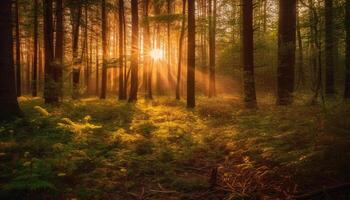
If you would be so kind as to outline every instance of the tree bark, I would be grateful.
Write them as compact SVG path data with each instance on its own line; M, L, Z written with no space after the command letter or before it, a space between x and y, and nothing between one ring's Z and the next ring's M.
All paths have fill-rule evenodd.
M183 51L182 53L183 47L183 41L185 36L186 10L186 0L182 0L182 19L180 36L179 41L179 50L178 55L179 53L178 62L177 78L176 89L176 99L179 100L180 100L180 87L181 81L182 67L182 63Z
M277 81L277 105L288 105L293 102L294 82L295 55L296 43L296 0L279 0L279 19L278 42L278 58Z
M34 51L33 56L33 60L32 79L32 96L35 97L37 96L37 87L38 79L37 75L38 75L37 69L38 63L37 65L38 53L38 0L34 0L34 17L33 22L34 26L33 37L33 51Z
M132 31L131 52L131 66L130 64L131 70L131 85L130 89L129 102L133 102L137 101L138 83L138 65L139 43L138 39L139 41L138 33L139 35L138 20L138 0L131 0L131 4L132 24Z
M9 120L14 116L18 116L21 114L20 109L18 105L17 98L16 89L15 70L13 60L13 48L12 25L12 0L1 0L0 3L0 65L0 120Z
M195 47L195 0L188 0L188 47L187 68L187 107L191 108L195 107Z
M19 8L18 1L20 0L16 0L15 3L15 20L16 26L15 24L16 40L16 83L17 95L18 97L22 95L21 80L21 55L20 57L21 49L19 23Z
M45 76L44 95L45 103L53 104L58 103L58 99L57 84L55 80L55 72L53 66L53 29L52 8L52 0L44 0L44 37L45 59Z
M78 66L81 62L78 57L79 37L80 23L82 10L80 4L76 5L72 5L74 6L71 8L72 20L72 44L73 64L72 77L73 89L72 98L76 100L79 96L79 92L80 72L80 67Z
M346 3L346 15L345 19L346 37L346 57L345 55L346 61L346 71L345 86L345 90L344 95L345 99L350 99L350 0L347 0Z
M101 92L100 99L106 99L107 81L107 65L106 61L107 57L107 21L106 4L105 0L102 0L102 5L101 3L102 9L102 32L102 71L102 75Z
M55 57L55 72L56 76L55 79L58 83L59 96L63 97L62 96L63 82L63 66L64 46L64 29L63 4L63 0L57 0L56 3L56 36Z
M242 3L242 32L241 36L242 44L242 57L243 75L244 97L244 103L247 108L256 108L257 104L256 99L255 83L254 76L254 46L253 41L254 43L253 36L253 0L242 0L241 5Z
M209 98L217 96L216 95L216 88L215 71L216 65L215 67L216 58L215 60L216 44L216 0L209 0Z
M327 96L331 96L334 95L335 91L334 78L334 51L333 24L333 0L325 0L325 61L326 67L325 82L326 80L325 87L325 92Z
M119 28L119 88L118 95L119 100L124 100L126 99L124 83L124 55L124 31L125 33L124 26L124 20L125 22L124 13L124 0L119 0L118 11L119 20L118 24Z
M145 92L145 98L148 99L152 99L152 76L151 69L150 48L151 46L150 35L149 18L148 20L149 14L149 0L144 0L143 6L144 18L143 25L144 31L143 29L144 46L143 51L144 49L144 69L143 80Z

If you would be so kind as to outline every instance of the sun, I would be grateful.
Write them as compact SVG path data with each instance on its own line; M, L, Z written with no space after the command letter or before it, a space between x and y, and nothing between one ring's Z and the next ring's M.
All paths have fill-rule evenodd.
M159 60L163 59L164 55L164 52L160 49L153 49L150 51L150 55L153 60Z

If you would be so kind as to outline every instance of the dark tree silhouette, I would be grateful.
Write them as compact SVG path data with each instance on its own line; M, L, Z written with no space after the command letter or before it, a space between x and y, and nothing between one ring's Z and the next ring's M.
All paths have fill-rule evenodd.
M346 57L345 55L346 63L346 72L345 89L344 96L346 99L350 99L350 0L347 0L346 3L346 15L345 19L346 37Z
M178 61L177 79L176 88L176 99L179 100L180 100L180 87L181 81L182 65L182 61L183 51L182 53L183 47L183 42L185 35L186 14L186 0L182 0L182 19L180 36L179 43L179 49L178 54L179 52Z
M241 36L242 44L241 61L242 59L243 73L244 99L245 104L247 108L254 108L257 106L256 99L255 83L254 76L254 63L253 32L253 0L241 0L242 8L242 32Z
M34 0L34 6L33 4L34 10L34 17L33 22L34 26L33 43L33 60L32 79L32 96L36 98L37 94L38 72L37 68L38 64L37 60L38 58L38 8L38 0Z
M132 30L131 51L131 84L130 89L129 102L134 102L137 100L138 84L138 63L139 51L138 43L139 38L138 33L139 35L138 20L138 0L131 0L131 5L132 25Z
M0 65L0 120L5 120L9 119L14 116L20 116L20 111L17 100L16 88L15 79L15 72L13 60L13 53L12 22L12 0L1 0L0 3Z
M102 12L102 17L101 15L102 23L102 74L101 93L100 97L101 99L105 99L106 98L107 82L107 65L106 61L107 57L107 20L106 5L106 1L104 0L102 0L101 8Z
M21 96L22 95L21 82L21 54L20 36L19 21L19 0L16 0L15 3L15 20L16 26L15 24L16 40L16 56L15 54L16 60L16 80L17 96Z
M143 3L143 13L144 17L143 24L143 35L144 41L143 45L144 53L144 68L143 81L145 92L145 98L147 99L151 99L153 98L152 91L152 75L150 55L150 50L151 44L150 35L149 18L148 20L149 14L149 0L144 0Z
M333 34L334 30L333 23L333 0L325 0L325 63L326 67L325 82L326 80L325 87L325 92L327 96L329 96L334 95L335 91L334 74L334 41Z
M195 0L188 0L188 46L187 67L187 107L191 108L195 107Z
M216 44L216 0L209 0L209 97L215 97L216 95L216 89L215 70L215 66L216 58L215 60L216 54L215 56Z
M64 39L63 41L64 35L64 22L63 11L64 13L63 6L63 0L56 0L56 35L55 56L55 63L54 68L55 72L55 81L59 83L58 84L57 89L60 96L62 96L63 80L63 65L64 45Z
M119 90L118 92L119 100L125 100L126 98L126 96L124 84L124 39L124 31L125 33L124 26L125 17L124 14L124 0L119 0L118 7L118 18L119 38Z
M296 43L296 0L279 0L279 12L278 49L278 57L277 80L277 105L288 105L293 102L294 82L295 55Z
M44 0L44 38L45 60L45 76L44 95L45 103L53 104L58 103L59 99L58 98L57 83L55 80L55 72L53 64L53 56L54 58L53 51L53 29L52 8L52 0Z

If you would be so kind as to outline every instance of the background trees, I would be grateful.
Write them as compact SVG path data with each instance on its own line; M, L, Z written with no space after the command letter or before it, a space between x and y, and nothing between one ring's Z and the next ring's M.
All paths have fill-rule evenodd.
M0 2L0 63L0 111L0 120L9 119L13 116L19 116L20 112L17 100L15 76L15 70L13 60L13 49L12 26L12 0L4 0Z
M37 96L43 95L48 102L58 102L61 97L74 99L93 96L91 90L95 87L95 94L103 99L110 94L118 95L119 100L136 99L138 93L151 100L155 95L164 96L174 96L177 100L187 92L189 107L195 106L195 96L207 95L211 97L223 95L227 96L243 94L242 101L251 107L255 107L257 96L269 94L276 94L278 104L285 105L292 103L293 96L308 95L313 103L323 99L324 94L333 94L344 87L345 64L341 61L348 58L345 55L345 33L349 26L346 22L344 13L345 7L343 0L311 0L299 1L297 10L294 1L257 0L252 2L254 6L250 6L250 1L201 0L195 1L193 7L186 8L186 2L178 0L143 0L138 2L142 9L135 9L130 2L106 0L93 1L87 0L72 1L52 0L15 0L14 5L14 58L16 66L16 82L18 94ZM142 16L142 20L136 25L135 16ZM45 90L42 89L45 76Z

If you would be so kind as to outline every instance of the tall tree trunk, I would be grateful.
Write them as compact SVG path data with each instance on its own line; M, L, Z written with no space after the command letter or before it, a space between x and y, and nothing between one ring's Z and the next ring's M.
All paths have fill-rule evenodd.
M0 65L0 116L0 120L9 120L11 117L20 115L20 109L18 105L16 92L16 88L15 71L13 60L13 49L12 26L12 0L1 0L0 3Z
M90 71L89 54L89 50L91 43L88 36L89 36L88 28L89 30L88 23L88 13L89 15L88 9L88 7L87 3L84 7L85 20L83 21L85 22L84 35L84 55L85 67L86 65L84 72L85 77L84 78L86 90L86 94L89 94L90 82Z
M216 89L215 70L215 64L216 58L215 60L216 44L216 0L209 0L209 98L217 96L216 95Z
M38 73L37 66L38 66L37 62L38 56L38 0L34 0L34 17L33 22L34 26L33 37L34 37L33 42L33 51L34 51L33 56L33 60L32 79L32 96L35 97L37 96L37 90L38 76L37 78Z
M63 84L63 66L64 46L64 29L63 4L63 0L57 0L56 3L56 35L55 56L55 72L56 76L55 79L58 83L59 96L63 97L62 96Z
M295 55L296 43L296 0L279 0L279 19L278 42L278 58L277 81L277 105L288 105L293 102L294 82Z
M96 79L95 87L96 85L96 89L95 92L98 97L100 91L100 87L99 70L99 36L97 36L96 43L95 56L96 54L96 75L95 73L96 78L95 81Z
M16 83L17 95L18 97L22 95L21 82L21 55L20 57L21 49L20 37L19 22L19 6L18 1L20 0L16 0L15 3L15 19L16 27L15 25L16 39Z
M132 31L131 52L131 85L130 89L129 102L134 102L137 100L138 84L138 55L139 51L138 38L139 31L138 24L138 0L131 0L131 4L132 24Z
M81 64L81 60L79 60L78 55L79 40L80 24L82 9L80 3L79 5L75 5L71 8L72 18L72 39L73 45L72 43L73 59L73 64L72 79L73 89L72 98L75 99L79 97L79 92L80 72L81 70L79 66Z
M53 53L53 29L52 8L52 0L44 0L44 35L45 57L45 76L44 95L45 103L49 103L51 104L58 103L58 99L57 84L55 81L54 76L55 78L55 72L52 65L54 56Z
M124 31L125 33L124 26L124 20L125 22L124 13L124 0L119 0L118 11L119 20L118 24L119 28L119 69L118 67L119 73L119 88L118 95L119 100L124 100L126 99L124 83L124 55Z
M254 43L253 36L253 0L241 0L242 8L242 35L241 33L242 41L242 57L243 75L244 97L245 106L248 108L254 108L257 106L256 97L255 85L254 74L254 46L253 41Z
M102 5L101 3L102 9L102 17L101 15L102 23L102 74L101 93L100 98L102 99L106 99L107 81L107 65L106 61L107 57L107 21L106 4L105 0L102 0Z
M297 25L296 27L297 31L298 49L298 62L299 60L298 67L298 75L297 73L298 79L296 84L296 88L300 87L299 86L303 87L305 84L304 64L303 48L303 44L301 32L300 22L299 11L301 9L298 9L297 21Z
M148 99L152 99L152 78L150 56L150 49L151 43L150 39L150 35L149 18L148 20L149 12L149 0L144 0L143 7L144 18L143 25L143 32L144 44L143 42L144 48L143 46L144 54L144 69L143 80L145 92L145 98Z
M182 19L180 36L179 41L179 48L178 55L179 53L178 62L177 78L176 89L176 99L179 100L180 100L180 87L181 81L182 67L183 51L182 53L183 47L183 41L185 36L185 32L186 14L186 0L182 0Z
M169 19L167 22L167 67L168 75L167 79L168 79L169 90L171 91L173 88L172 74L171 67L171 33L171 24ZM172 0L167 0L167 13L170 17L171 11L171 4Z
M331 96L334 95L335 91L334 74L334 52L333 25L333 0L325 0L325 61L326 67L325 82L326 80L325 88L325 92L327 96Z
M346 63L346 71L345 86L344 95L345 99L350 99L350 0L346 0L346 15L345 19L346 35L346 57L345 55Z
M187 68L187 107L191 108L195 107L195 0L188 0L188 47Z

